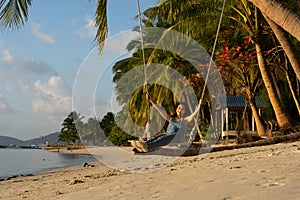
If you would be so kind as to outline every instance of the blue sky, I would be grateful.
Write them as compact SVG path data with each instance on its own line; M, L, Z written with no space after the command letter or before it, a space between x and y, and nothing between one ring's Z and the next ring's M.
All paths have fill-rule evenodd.
M72 97L74 89L74 83L80 69L85 69L85 66L91 58L90 56L97 57L93 41L96 29L93 27L96 4L95 0L88 3L88 0L53 0L49 1L34 1L29 11L29 19L25 26L19 30L0 31L0 135L12 136L21 139L27 139L41 136L60 130L62 121L72 111ZM112 1L108 0L109 32L111 38L117 35L117 40L131 34L119 34L125 31L130 31L134 27L138 25L138 21L133 18L137 15L137 9L136 0L117 0ZM141 10L151 7L158 1L155 0L140 0ZM109 73L102 73L108 76L105 80L110 78ZM109 66L105 66L106 71L110 70ZM116 55L120 55L119 51Z

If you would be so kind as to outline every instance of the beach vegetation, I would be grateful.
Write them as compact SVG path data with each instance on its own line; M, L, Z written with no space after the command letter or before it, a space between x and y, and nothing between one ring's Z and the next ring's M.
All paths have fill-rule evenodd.
M94 117L90 117L85 123L84 121L81 123L76 125L76 128L79 133L81 143L82 143L89 146L102 144L102 143L105 139L106 138L104 133L100 126L100 123L98 119Z
M100 124L100 126L104 133L106 137L108 137L110 133L112 130L112 129L115 125L114 114L112 112L108 112L102 119L99 124Z
M115 145L122 146L127 146L128 144L128 140L132 139L136 139L138 137L136 137L131 134L129 134L124 131L119 127L115 121L115 117L117 117L120 121L122 117L121 114L118 114L118 116L115 116L112 112L108 112L102 119L100 122L101 129L103 130L106 137L106 141L103 143L111 143Z
M58 141L61 141L69 143L74 143L80 139L79 134L76 128L76 124L79 127L81 127L82 123L82 121L81 121L83 117L80 117L80 113L79 115L76 111L72 111L63 122L62 125L63 126L60 132L60 133Z
M108 136L108 140L115 145L122 146L128 146L128 140L136 139L136 137L130 135L125 132L116 125L112 128L112 129Z

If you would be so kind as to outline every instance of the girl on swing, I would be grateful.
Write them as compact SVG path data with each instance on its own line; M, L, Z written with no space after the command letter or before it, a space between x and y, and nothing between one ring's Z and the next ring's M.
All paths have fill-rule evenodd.
M148 99L154 107L160 114L161 116L169 122L166 132L161 134L156 135L144 142L140 141L131 141L131 145L139 152L149 152L154 150L162 146L168 145L175 137L183 134L185 133L187 124L193 121L193 119L197 114L199 112L200 106L190 115L187 117L183 117L185 113L185 106L182 104L178 104L177 108L176 109L176 114L173 118L168 114L166 112L162 107L154 103L154 102L148 92L146 94L146 99Z

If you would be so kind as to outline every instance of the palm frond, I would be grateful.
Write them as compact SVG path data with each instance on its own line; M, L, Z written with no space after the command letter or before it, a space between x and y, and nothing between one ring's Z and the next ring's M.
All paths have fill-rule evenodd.
M1 0L0 3L0 26L3 30L8 28L13 29L18 29L23 26L28 19L28 10L30 5L31 7L31 0Z
M107 0L98 0L96 11L96 14L95 25L97 28L97 32L94 40L95 40L98 46L99 53L101 53L103 49L104 45L104 42L108 34L108 30L107 15Z

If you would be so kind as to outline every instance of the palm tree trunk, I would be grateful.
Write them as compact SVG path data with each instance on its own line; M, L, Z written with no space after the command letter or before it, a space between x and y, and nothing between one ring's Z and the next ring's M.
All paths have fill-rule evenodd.
M300 114L300 106L299 101L297 97L293 88L292 82L288 72L288 65L286 61L286 73L285 71L287 82L289 86L292 96L298 111L299 116Z
M269 18L264 15L265 19L266 19L277 38L281 45L282 45L283 49L287 55L295 73L298 79L299 81L300 79L300 59L299 52L296 51L293 45L290 40L289 40L286 32L279 26L275 23Z
M276 94L278 95L279 103L282 105L284 105L283 98L282 100L282 95L279 87L276 81L276 78L274 72L270 72L272 80L273 83L276 90Z
M261 12L267 16L268 17L285 30L295 37L299 42L300 40L300 16L284 6L279 0L248 0L251 2L257 7L261 10Z
M263 124L262 120L260 116L254 100L250 98L249 97L249 102L251 110L252 110L252 114L254 118L256 125L258 135L261 136L265 135L266 131L266 130Z
M281 104L272 79L269 71L265 64L265 62L261 48L261 47L259 43L255 43L257 54L258 63L262 77L264 83L271 103L275 113L279 126L282 128L291 126L293 124L291 118L287 112L283 104Z

